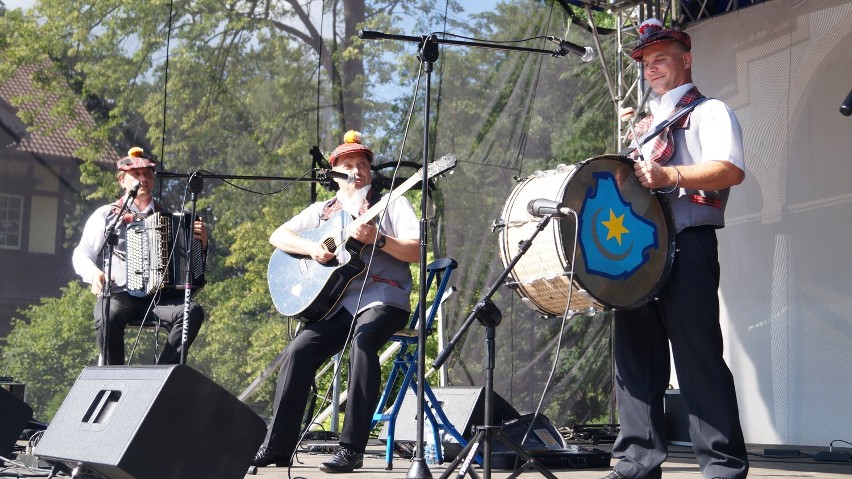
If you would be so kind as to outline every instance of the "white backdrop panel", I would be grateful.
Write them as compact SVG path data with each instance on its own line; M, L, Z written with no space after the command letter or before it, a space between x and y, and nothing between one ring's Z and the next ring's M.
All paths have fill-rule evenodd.
M721 292L727 358L735 377L747 443L814 445L827 446L832 439L852 440L852 268L852 118L840 115L838 108L852 87L852 2L835 0L775 0L700 23L688 31L693 36L694 78L702 93L725 100L735 111L743 127L746 149L747 181L733 190L727 216L729 225L719 233L723 274Z

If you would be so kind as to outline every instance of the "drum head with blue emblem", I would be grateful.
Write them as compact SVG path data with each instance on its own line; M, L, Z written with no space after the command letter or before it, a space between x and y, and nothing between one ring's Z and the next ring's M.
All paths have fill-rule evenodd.
M574 259L575 280L592 296L613 309L626 309L639 306L655 298L668 276L674 256L674 233L670 210L666 199L641 186L635 175L632 160L616 155L605 155L587 160L580 164L565 189L562 203L577 213L577 250ZM563 245L573 246L575 231L575 219L570 215L559 219ZM565 251L569 258L573 251Z

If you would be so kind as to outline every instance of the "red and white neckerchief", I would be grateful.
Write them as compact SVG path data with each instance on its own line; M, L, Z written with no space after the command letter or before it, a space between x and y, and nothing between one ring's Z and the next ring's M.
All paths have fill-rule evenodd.
M655 137L649 160L654 161L662 165L667 164L673 156L675 148L672 129L677 128L688 128L691 112L684 115L667 127ZM697 87L693 87L685 93L677 103L669 118L676 116L683 108L695 101L705 97L698 91ZM635 133L641 139L646 133L650 131L655 116L651 114L642 119L635 127ZM638 156L641 145L633 153L634 156Z
M126 224L143 219L149 215L149 213L133 212L128 210L122 215L121 223ZM117 215L121 211L125 198L121 197L112 204L111 215ZM153 212L160 212L164 211L162 207L155 200L152 205L154 205Z
M327 220L336 213L342 210L342 202L337 196L327 203L323 209L321 216L321 220ZM373 190L372 188L366 192L366 195L359 208L359 215L364 213L376 202L371 202L373 195Z

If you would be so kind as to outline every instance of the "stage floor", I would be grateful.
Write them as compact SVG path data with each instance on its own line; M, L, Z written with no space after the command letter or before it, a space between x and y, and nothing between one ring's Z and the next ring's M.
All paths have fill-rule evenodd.
M848 478L852 471L852 463L842 463L815 461L809 456L821 448L750 445L749 449L751 466L749 477L771 479L799 478L820 479ZM300 477L309 479L335 476L318 470L318 465L330 458L330 454L316 454L300 453L299 458L300 464L296 464L288 473L288 469L272 467L259 468L256 475L248 474L245 479L294 479ZM394 457L394 470L385 470L384 451L383 446L377 442L369 445L365 456L364 467L352 473L364 479L386 479L407 477L413 463L408 459ZM699 479L701 475L691 448L680 446L670 446L670 458L663 466L663 477L667 479ZM592 469L547 469L559 479L600 479L609 472L610 468L596 468ZM764 454L765 448L776 449L798 449L803 453L798 457L769 457ZM450 463L440 465L430 465L429 470L432 478L440 478ZM509 477L514 471L493 469L491 475L500 479ZM522 477L545 477L533 468L524 471ZM583 447L592 447L608 451L611 446L579 444ZM474 469L482 477L482 469L478 466ZM449 477L457 478L458 468ZM611 465L616 464L613 458Z
M811 457L814 453L826 449L806 446L779 446L749 445L750 468L749 479L788 479L797 478L820 479L848 479L852 473L852 462L838 462L816 461ZM313 453L301 452L298 457L299 462L293 468L273 467L258 468L255 474L250 469L244 479L299 479L329 478L336 475L323 472L318 469L319 465L331 457L331 452ZM351 473L337 475L342 476L356 475L363 479L381 479L406 478L411 472L412 460L397 456L393 459L394 470L385 470L384 447L378 440L371 440L364 458L364 467ZM663 479L701 479L701 475L690 446L669 446L670 458L663 465ZM612 467L595 468L547 468L557 479L598 479L605 476ZM49 471L26 470L7 464L6 469L0 468L0 477L47 477ZM800 450L801 454L795 457L786 457L765 454L766 449ZM443 475L450 463L429 466L429 474L436 479ZM491 474L493 478L504 479L517 474L510 470L493 468ZM591 445L587 443L576 443L579 447L600 449L609 452L612 445ZM524 477L545 477L534 468L528 468L520 474ZM314 450L324 451L333 449L335 443L321 443ZM460 469L456 468L448 477L457 478ZM482 467L474 466L476 473L482 478ZM55 477L68 477L61 474ZM611 466L616 464L613 458ZM16 472L24 475L16 476Z

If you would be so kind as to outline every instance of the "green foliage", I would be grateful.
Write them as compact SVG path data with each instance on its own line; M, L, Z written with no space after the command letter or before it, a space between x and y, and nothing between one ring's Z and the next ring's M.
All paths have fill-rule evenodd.
M70 283L63 291L62 298L44 298L39 305L32 306L21 312L22 317L13 320L13 331L6 339L7 343L2 353L2 360L6 371L18 381L27 384L28 403L32 406L37 418L50 419L58 408L80 371L86 366L96 364L97 350L94 342L92 313L95 297L77 283Z

